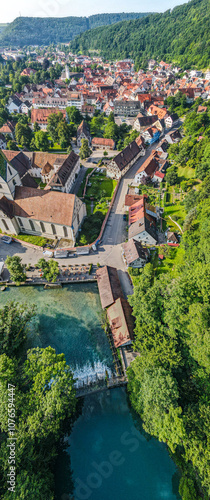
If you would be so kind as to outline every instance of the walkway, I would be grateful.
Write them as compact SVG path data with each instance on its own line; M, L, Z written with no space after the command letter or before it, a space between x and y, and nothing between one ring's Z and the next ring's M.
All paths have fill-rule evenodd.
M95 382L91 384L84 386L80 388L76 389L76 397L79 398L86 396L89 394L94 394L108 390L118 387L126 386L127 384L127 378L125 377L112 377L111 379Z

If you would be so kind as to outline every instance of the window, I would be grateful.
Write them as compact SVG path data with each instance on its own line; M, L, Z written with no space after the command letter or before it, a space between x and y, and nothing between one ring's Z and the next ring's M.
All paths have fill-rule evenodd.
M16 182L13 178L13 184L15 187L16 183Z
M35 227L33 221L29 220L29 223L32 231L35 231Z
M0 183L0 189L3 189L3 187Z
M6 230L10 230L9 229L8 225L4 219L2 219L3 221L4 226Z
M25 227L24 226L22 221L21 218L18 217L18 221L21 228Z
M56 231L55 226L54 224L51 224L51 227L53 235L56 235Z
M45 227L43 222L40 222L41 230L43 232L45 232Z
M64 225L63 227L64 237L67 237L68 235L67 229Z
M12 176L12 173L10 167L8 165L8 170L11 176Z

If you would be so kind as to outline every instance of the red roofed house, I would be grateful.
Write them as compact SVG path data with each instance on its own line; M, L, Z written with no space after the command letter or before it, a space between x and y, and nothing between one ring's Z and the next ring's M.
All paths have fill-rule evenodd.
M115 148L115 144L114 140L110 139L95 137L92 140L92 146L96 149L110 150L114 150Z
M53 108L53 110L48 108L43 108L45 109L32 109L31 112L31 119L32 129L34 126L34 124L36 121L42 130L46 130L47 129L48 119L49 115L53 113L62 113L65 120L66 118L66 112L65 110Z

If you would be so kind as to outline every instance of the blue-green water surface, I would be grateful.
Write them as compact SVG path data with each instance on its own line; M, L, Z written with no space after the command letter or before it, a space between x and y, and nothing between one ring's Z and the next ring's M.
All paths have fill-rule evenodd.
M73 500L175 500L180 499L178 492L178 471L164 444L160 443L155 439L151 438L143 432L140 419L130 411L127 400L126 392L124 388L119 388L86 397L81 415L76 422L70 435L68 452L71 458L71 467L73 471L74 493ZM57 499L71 498L60 493ZM68 491L64 488L66 495Z
M113 361L108 341L102 326L102 312L97 284L77 284L65 286L61 289L52 289L44 290L44 286L9 287L5 292L1 292L0 297L0 305L2 306L9 301L13 300L29 304L35 304L37 308L37 313L31 322L30 329L28 336L27 347L46 347L50 345L55 349L57 353L64 353L68 364L70 365L75 375L81 383L94 379L94 374L97 373L99 377L103 378L106 372L111 373L113 366Z
M174 463L171 459L165 446L154 439L148 439L142 430L140 420L130 410L124 388L111 390L85 397L81 414L75 423L71 435L67 439L68 449L59 455L56 470L56 500L178 500L177 471ZM28 347L45 347L50 345L55 348L57 353L64 352L67 361L80 381L91 379L95 372L104 374L105 370L111 371L113 367L112 357L107 339L101 325L102 321L102 311L96 284L76 284L57 289L45 290L41 287L11 287L0 294L0 306L5 305L10 299L37 305L37 315L32 321L27 341Z

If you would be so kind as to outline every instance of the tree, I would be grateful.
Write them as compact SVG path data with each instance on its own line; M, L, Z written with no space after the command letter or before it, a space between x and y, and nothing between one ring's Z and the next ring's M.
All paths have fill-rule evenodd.
M47 151L49 147L49 141L46 132L40 130L36 132L35 133L35 139L34 137L35 144L35 148L40 151Z
M5 149L9 150L14 151L19 151L19 149L17 145L13 140L9 140L7 143L7 148Z
M40 258L38 262L36 266L36 267L41 268L44 278L48 280L46 281L56 282L57 277L59 274L59 266L56 260L50 259L47 262L44 258Z
M71 122L75 124L75 125L79 125L83 119L83 117L81 113L75 106L70 106L72 107L67 107L66 110L68 116L69 122Z
M5 263L9 271L11 281L12 281L18 284L18 283L23 282L26 280L25 267L21 262L22 262L22 259L18 256L7 256Z
M16 125L15 130L15 134L16 140L18 144L21 144L21 146L27 146L27 148L30 144L30 143L32 136L32 132L28 124L26 123L21 123L21 121L19 121Z
M58 142L62 148L66 148L69 144L71 140L70 131L70 127L66 122L62 121L61 120L58 124L57 129Z
M56 113L52 113L48 116L48 120L47 129L48 132L52 138L55 143L58 139L58 126L59 122L63 122L64 120L63 114L60 112Z
M198 199L197 192L193 189L191 189L187 194L184 199L184 204L186 212L188 212L193 208L196 206Z
M175 185L177 183L178 179L178 177L176 169L172 168L170 168L167 170L166 177L166 181L167 181L169 185Z
M90 156L91 155L91 151L89 147L88 140L86 139L82 139L81 142L80 154L80 158L83 159L84 159Z
M53 471L58 451L58 445L65 432L65 422L68 422L68 431L75 419L76 402L73 375L65 360L64 354L57 354L53 348L49 347L45 349L36 348L28 351L26 361L22 359L18 364L15 358L11 359L4 354L0 358L0 388L1 392L0 409L1 428L2 432L0 461L1 479L1 497L8 500L12 497L8 489L8 433L8 383L16 385L16 418L15 422L17 438L16 443L16 481L15 496L20 499L28 497L40 500L46 499L53 500L54 496L53 492L54 488Z
M5 354L11 357L18 355L20 349L23 345L26 339L27 333L27 327L31 319L35 313L35 306L30 306L30 307L25 304L19 304L16 302L11 302L2 309L0 309L0 354Z
M38 123L36 122L34 122L34 126L33 129L34 133L39 131L40 129L40 127Z

